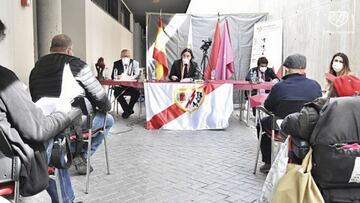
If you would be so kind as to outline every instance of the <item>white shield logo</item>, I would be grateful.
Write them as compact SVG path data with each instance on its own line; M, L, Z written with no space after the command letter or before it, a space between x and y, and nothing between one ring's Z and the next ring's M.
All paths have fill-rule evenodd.
M349 20L349 13L346 11L330 11L328 16L328 20L330 23L338 28L346 24Z
M204 99L204 95L203 88L201 87L199 88L178 88L174 90L173 96L173 100L176 105L187 112L191 113L198 109L201 105L202 104Z

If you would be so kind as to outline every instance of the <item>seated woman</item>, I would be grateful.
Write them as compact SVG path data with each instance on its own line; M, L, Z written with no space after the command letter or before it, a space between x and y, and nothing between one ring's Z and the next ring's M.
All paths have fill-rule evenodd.
M335 77L337 77L347 75L352 75L351 70L349 66L349 60L347 56L343 53L339 53L341 52L337 53L333 56L329 66L329 71L327 72ZM327 81L325 88L325 96L330 96L329 93L332 92L332 85L333 81L329 80L329 78L327 78L326 83Z
M185 48L181 53L181 59L174 61L174 62L171 69L169 77L170 81L176 81L178 82L182 80L187 78L198 79L202 79L202 73L196 62L192 61L194 57L193 56L192 50L188 48Z

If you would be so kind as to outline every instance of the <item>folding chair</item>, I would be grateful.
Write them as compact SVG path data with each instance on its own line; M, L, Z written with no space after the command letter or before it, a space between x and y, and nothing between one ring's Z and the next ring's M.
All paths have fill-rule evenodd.
M86 124L85 126L81 126L81 132L76 132L77 135L73 135L69 138L73 141L77 141L76 142L81 145L78 147L82 148L82 142L87 143L88 147L87 148L87 154L86 161L87 159L86 174L86 179L85 194L88 194L89 188L90 166L90 157L91 151L92 135L99 133L103 133L105 132L106 120L106 112L105 114L103 127L95 130L92 130L92 126L93 114L89 112L88 108L86 107L85 100L82 96L78 100L73 103L73 105L78 107L82 110L83 116L86 116ZM107 144L107 140L106 136L104 136L105 158L106 159L107 173L105 174L109 175L110 173L110 168L108 156ZM83 132L82 129L87 129Z
M309 102L311 100L295 99L284 99L286 100L281 100L278 107L276 112L274 113L269 111L263 106L256 107L257 111L257 123L259 124L260 128L260 133L257 146L257 151L254 169L253 173L256 174L257 166L259 155L263 128L261 124L262 113L263 113L272 118L272 125L271 129L264 129L264 131L270 138L271 136L271 163L272 163L274 159L276 154L275 149L276 142L282 142L287 138L285 137L279 133L279 129L277 126L276 121L280 119L283 119L288 115L292 113L299 112L305 103Z
M0 130L0 196L9 197L13 196L14 201L15 203L19 202L19 198L20 194L19 185L20 185L19 180L21 164L21 162L20 158L13 153L12 148L7 139L4 133L1 128Z

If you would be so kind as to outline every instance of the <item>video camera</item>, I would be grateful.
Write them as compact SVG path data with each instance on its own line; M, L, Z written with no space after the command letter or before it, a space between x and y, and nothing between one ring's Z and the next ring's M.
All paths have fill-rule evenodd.
M210 38L206 40L202 40L203 43L201 47L199 48L205 52L207 52L207 51L211 45L212 41Z

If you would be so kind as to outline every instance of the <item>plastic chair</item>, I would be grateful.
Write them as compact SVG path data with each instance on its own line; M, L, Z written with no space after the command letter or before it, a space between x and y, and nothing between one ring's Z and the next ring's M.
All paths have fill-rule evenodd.
M286 134L285 136L279 133L279 129L277 126L276 121L284 118L288 115L292 113L299 112L305 103L309 102L311 100L296 100L293 99L289 100L281 100L278 107L276 112L274 113L269 111L263 106L256 107L257 111L257 118L256 120L260 127L260 133L257 146L257 151L254 169L253 173L256 174L258 160L259 156L261 140L261 133L263 132L263 128L261 124L261 118L262 118L261 114L263 113L272 118L272 125L271 129L264 129L264 131L270 138L271 136L271 163L272 163L274 159L276 154L275 149L276 142L283 142L286 138Z
M0 196L10 197L13 196L14 202L19 202L20 191L19 188L20 183L19 182L19 178L21 165L21 161L20 158L13 153L12 148L7 139L1 128L0 130Z

